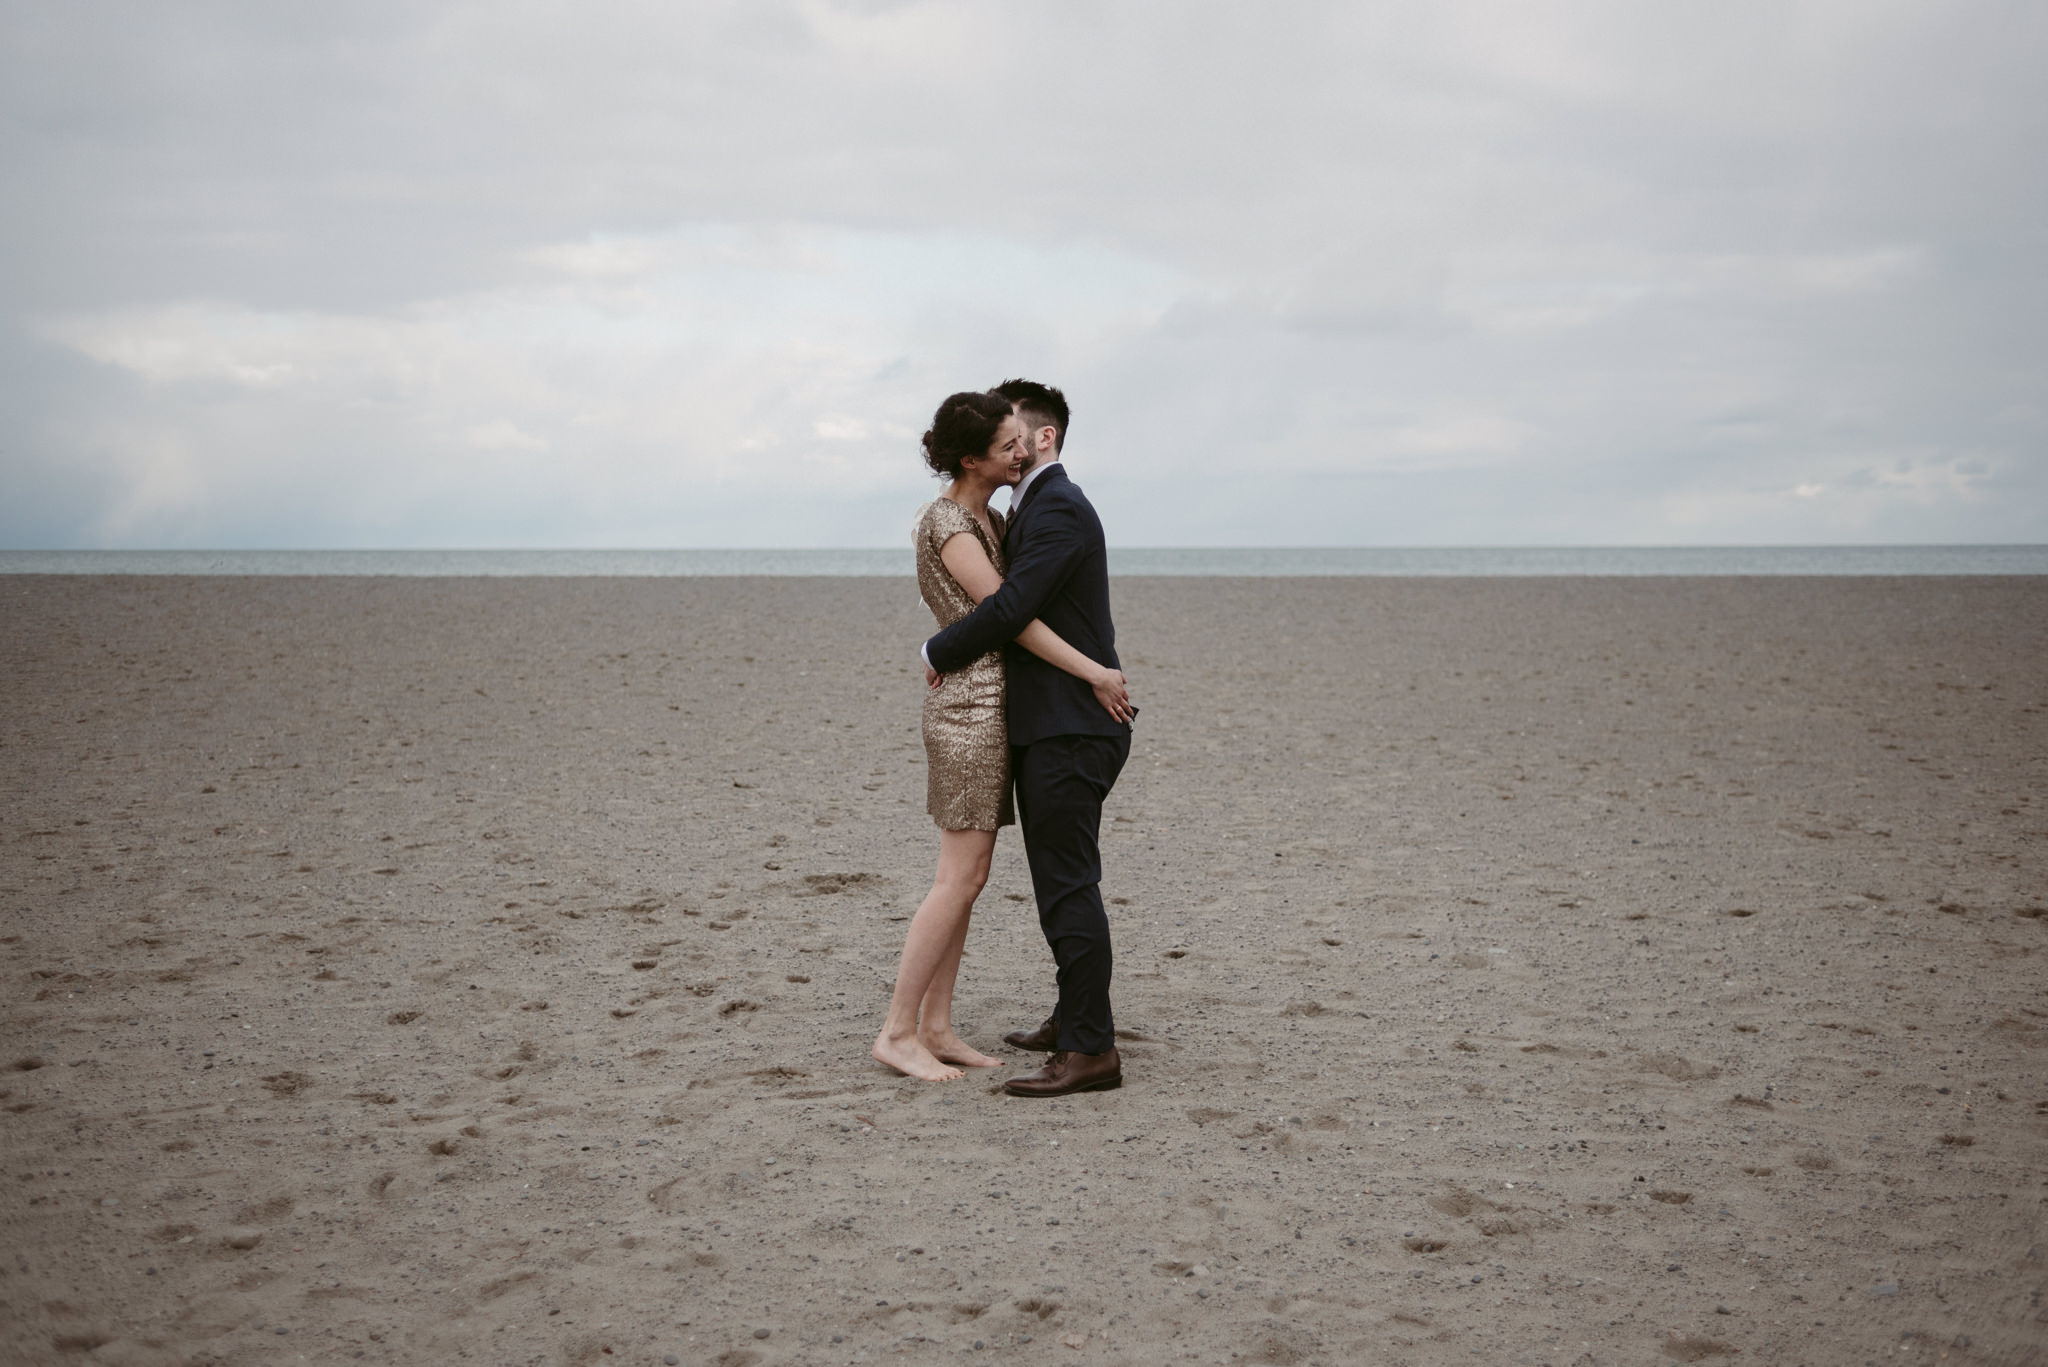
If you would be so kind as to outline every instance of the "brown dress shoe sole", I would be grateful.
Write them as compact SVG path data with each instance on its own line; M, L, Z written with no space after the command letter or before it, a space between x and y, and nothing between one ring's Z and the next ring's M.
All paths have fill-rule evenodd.
M1014 1081L1004 1083L1004 1091L1010 1095L1031 1099L1048 1099L1090 1091L1120 1089L1122 1079L1120 1074L1072 1086L1047 1091L1027 1090L1015 1090Z

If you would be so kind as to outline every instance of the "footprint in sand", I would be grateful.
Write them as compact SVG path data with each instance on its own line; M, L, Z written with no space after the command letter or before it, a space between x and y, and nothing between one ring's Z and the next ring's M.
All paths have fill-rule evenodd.
M1640 1060L1638 1071L1660 1074L1675 1081L1686 1082L1698 1080L1708 1080L1720 1076L1722 1070L1716 1066L1693 1063L1679 1056L1670 1054L1655 1054Z
M1440 1213L1456 1218L1467 1218L1480 1211L1490 1211L1498 1209L1493 1203L1465 1189L1453 1188L1449 1192L1430 1198L1428 1204Z
M803 877L804 890L793 893L794 897L810 897L842 894L849 888L866 886L887 881L880 875L867 872L810 874Z
M296 1204L290 1197L278 1196L258 1204L253 1204L236 1213L235 1224L250 1226L272 1223L290 1214Z
M59 1355L78 1355L91 1353L116 1341L112 1335L97 1331L88 1331L55 1335L51 1340L52 1347Z
M477 1296L480 1304L496 1301L519 1286L538 1279L539 1273L532 1271L523 1271L487 1283L478 1289Z
M1241 1360L1283 1367L1289 1367L1309 1360L1315 1349L1315 1341L1301 1331L1274 1329L1250 1343L1241 1355Z

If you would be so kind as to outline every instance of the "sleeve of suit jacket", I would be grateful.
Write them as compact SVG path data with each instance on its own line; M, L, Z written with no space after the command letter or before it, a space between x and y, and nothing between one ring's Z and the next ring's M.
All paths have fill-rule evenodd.
M928 639L925 656L939 673L955 672L982 655L1011 641L1039 615L1044 604L1064 583L1073 566L1088 548L1081 521L1072 505L1061 502L1033 508L1031 521L1001 586L967 616Z

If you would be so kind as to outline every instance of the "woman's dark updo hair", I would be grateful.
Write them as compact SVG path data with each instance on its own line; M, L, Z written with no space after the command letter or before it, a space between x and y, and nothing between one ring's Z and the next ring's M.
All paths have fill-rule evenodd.
M988 454L1003 420L1013 415L1009 400L984 392L962 392L951 395L941 403L933 418L931 427L923 434L922 445L926 461L936 476L949 479L960 478L963 460L979 458Z

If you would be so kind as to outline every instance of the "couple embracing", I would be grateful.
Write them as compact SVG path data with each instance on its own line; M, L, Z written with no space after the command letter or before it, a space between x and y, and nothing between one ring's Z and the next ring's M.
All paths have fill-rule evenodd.
M942 629L926 642L923 732L928 764L928 808L942 835L934 885L910 923L887 1020L872 1049L875 1058L904 1074L934 1082L961 1077L960 1068L1003 1065L960 1040L951 1023L953 988L975 901L987 879L999 826L1020 823L1041 925L1057 966L1057 1006L1040 1026L1004 1036L1016 1048L1050 1052L1045 1067L1007 1080L1010 1094L1040 1098L1115 1087L1122 1081L1110 1004L1111 938L1100 892L1099 829L1102 805L1128 757L1134 708L1115 653L1103 532L1095 512L1060 460L1070 412L1059 389L1015 379L987 393L956 393L941 404L923 440L926 461L948 487L919 514L913 535L922 597ZM987 507L993 491L1012 488L1008 518Z

